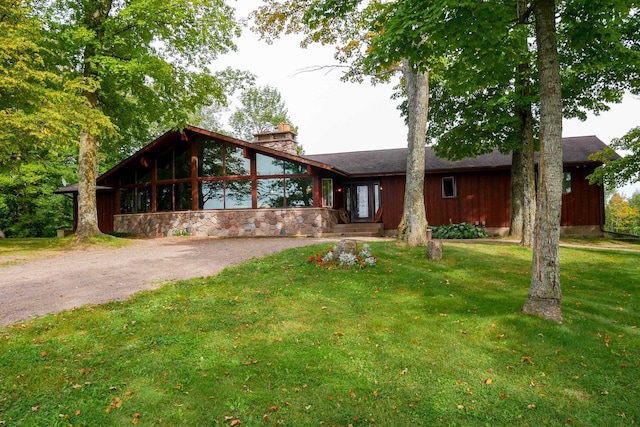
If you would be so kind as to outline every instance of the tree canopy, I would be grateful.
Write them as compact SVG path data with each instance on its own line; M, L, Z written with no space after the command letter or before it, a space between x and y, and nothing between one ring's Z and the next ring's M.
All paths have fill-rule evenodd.
M609 188L615 188L630 183L640 182L640 127L636 127L620 138L614 140L603 152L595 154L590 157L593 160L599 161L604 164L597 168L589 178L591 183L602 183ZM616 154L616 150L628 152L629 153L620 159Z
M279 91L275 88L267 85L262 87L249 87L242 91L239 98L240 104L231 116L229 120L232 130L233 136L248 141L253 141L253 135L262 131L269 130L281 123L292 124L285 104Z
M89 2L78 0L35 0L36 11L45 24L51 51L55 53L50 59L61 73L71 79L80 79L85 85L81 92L85 100L85 114L99 112L108 118L108 124L118 132L109 132L107 127L84 122L80 127L78 237L98 233L95 194L95 179L98 166L98 147L116 157L126 157L140 142L149 140L149 130L159 123L164 127L180 128L186 125L189 118L203 106L224 98L225 76L230 72L212 73L208 68L219 54L235 48L233 38L239 35L239 28L233 17L233 9L222 0L179 0L168 2L141 0L100 0Z

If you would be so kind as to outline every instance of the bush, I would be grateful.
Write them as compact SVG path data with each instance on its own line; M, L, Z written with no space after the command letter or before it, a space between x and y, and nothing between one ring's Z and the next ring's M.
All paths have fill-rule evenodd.
M469 224L469 223L464 222L459 224L452 224L435 227L432 228L432 237L438 239L471 239L488 237L488 236L484 229L480 227Z

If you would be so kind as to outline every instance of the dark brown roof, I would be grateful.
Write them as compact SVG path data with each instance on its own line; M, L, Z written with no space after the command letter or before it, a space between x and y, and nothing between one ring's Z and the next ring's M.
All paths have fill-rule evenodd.
M100 176L96 179L100 182L112 175L124 167L134 162L139 158L147 154L157 152L170 146L187 140L194 134L202 135L242 148L246 148L284 159L294 161L318 168L323 169L327 169L345 176L344 172L333 167L312 159L286 153L266 147L248 142L193 126L187 126L182 133L174 130L167 132L161 136Z
M355 176L374 175L394 175L406 173L407 148L392 149L313 155L303 156L308 159L328 164ZM425 167L426 173L432 173L456 170L468 170L510 168L511 164L511 154L501 154L497 149L491 153L455 161L451 161L437 157L431 147L427 147L426 154ZM563 164L594 164L588 159L589 155L603 150L607 146L596 136L575 137L563 138Z
M65 186L65 187L55 190L54 193L58 194L73 193L77 193L79 185L80 184L76 183L74 184ZM114 188L106 186L98 185L96 185L96 191L100 192L101 191L112 191L115 189Z

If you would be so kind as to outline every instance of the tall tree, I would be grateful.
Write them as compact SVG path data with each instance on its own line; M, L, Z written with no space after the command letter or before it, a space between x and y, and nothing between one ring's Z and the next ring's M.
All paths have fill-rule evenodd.
M426 134L428 111L428 87L429 77L435 64L430 48L435 45L431 38L412 32L412 27L426 18L433 24L439 17L422 3L419 9L414 8L414 2L370 2L359 0L345 1L329 0L281 1L270 0L255 14L257 30L268 40L283 33L302 33L306 35L302 43L303 47L314 42L336 45L336 58L346 69L344 78L362 82L364 76L372 76L375 82L387 81L399 73L407 108L408 140L407 176L403 216L399 226L399 237L411 245L426 245L426 233L427 225L424 203L424 175Z
M562 89L558 54L556 28L556 0L534 0L534 7L538 66L540 81L540 157L538 170L539 180L534 240L531 285L528 298L523 308L525 313L537 314L549 319L557 321L562 321L560 278L559 245L562 196L563 163L562 150Z
M234 136L247 141L252 141L253 135L262 131L271 129L281 123L292 124L285 104L279 91L275 88L267 85L262 87L251 87L244 89L239 98L240 104L234 111L229 120Z
M39 0L37 11L46 22L53 49L59 54L56 60L60 71L71 78L80 77L84 83L82 90L87 115L97 111L107 116L118 134L104 132L106 127L84 122L80 127L78 221L77 236L81 238L99 233L96 208L95 180L98 169L98 146L109 147L116 151L142 140L148 140L151 124L156 123L181 128L199 108L224 97L224 73L214 74L208 68L218 54L234 48L232 38L240 33L233 19L233 10L221 0L179 0L168 2L97 0L93 1L73 0Z

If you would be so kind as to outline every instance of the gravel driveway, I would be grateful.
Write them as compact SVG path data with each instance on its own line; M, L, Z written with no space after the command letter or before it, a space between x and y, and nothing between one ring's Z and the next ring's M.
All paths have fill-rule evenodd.
M227 266L288 248L335 241L328 239L296 238L265 238L223 239L188 237L172 237L135 241L123 248L90 248L67 251L46 258L23 261L15 265L0 267L0 326L6 325L25 320L34 316L47 314L88 304L95 304L124 299L139 291L156 288L167 281L214 275Z

